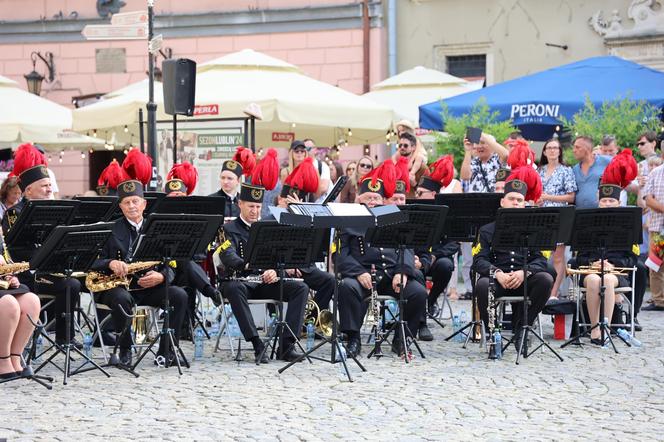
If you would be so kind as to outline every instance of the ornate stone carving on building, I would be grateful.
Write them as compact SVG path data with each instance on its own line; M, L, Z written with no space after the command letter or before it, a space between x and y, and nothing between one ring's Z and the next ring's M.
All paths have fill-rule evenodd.
M634 27L628 28L623 26L623 21L618 10L613 10L609 19L605 21L602 10L597 11L589 20L589 25L603 38L609 54L619 56L664 71L664 8L658 8L657 0L632 0L627 12L627 17L634 22Z
M118 13L122 7L123 7L127 4L123 1L119 0L97 0L96 3L97 11L100 17L108 19L109 15Z

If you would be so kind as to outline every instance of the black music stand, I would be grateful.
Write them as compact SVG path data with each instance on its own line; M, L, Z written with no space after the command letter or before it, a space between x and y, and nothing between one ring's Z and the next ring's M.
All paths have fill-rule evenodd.
M286 275L284 271L288 268L299 268L311 265L320 253L321 237L326 233L324 229L305 228L282 225L274 221L260 221L252 224L247 249L247 261L249 269L276 269L279 280L279 301L281 306L278 310L277 323L268 336L264 347L256 362L258 366L270 344L272 346L271 359L275 356L279 337L287 332L294 340L294 342L304 354L305 350L301 345L298 337L285 320L283 314L283 282Z
M159 199L152 208L151 213L169 213L174 214L178 213L189 214L224 215L225 205L225 198L213 196L184 196L182 197L167 197Z
M100 223L86 226L61 226L54 228L49 237L36 253L30 262L30 267L41 273L58 273L63 274L65 279L71 278L72 272L86 272L98 256L111 234L113 223ZM77 348L71 345L71 296L69 286L65 291L65 300L66 306L64 316L66 331L65 342L62 346L58 344L42 331L39 332L55 347L56 351L35 370L35 374L62 352L65 356L63 385L67 385L68 377L89 370L81 370L87 363L92 364L92 369L97 369L109 377L110 376L105 370ZM73 371L70 370L72 350L79 354L84 360L83 364Z
M528 208L500 209L497 214L495 230L492 242L492 248L499 250L510 250L519 249L524 259L522 269L524 273L523 290L523 312L521 330L514 330L513 336L502 349L505 350L520 333L520 345L517 349L516 365L523 353L525 359L543 346L547 347L561 362L563 359L528 322L528 306L530 302L528 296L528 251L554 250L559 243L569 243L574 217L575 210L573 206L566 207ZM528 333L539 339L540 344L529 353L527 346Z
M191 260L194 255L205 251L223 222L223 216L215 215L187 215L165 214L151 214L146 218L133 255L129 257L129 261L161 261L162 266L167 266L172 260ZM168 367L172 364L168 357L172 348L178 368L178 373L182 374L181 360L189 369L189 364L180 347L175 341L174 332L170 325L170 313L171 309L168 294L168 281L164 281L162 285L164 296L164 316L163 327L159 334L149 345L139 357L132 367L133 371L159 340L160 348L166 357L164 366Z
M70 223L71 225L89 224L106 221L110 220L118 205L118 200L116 197L108 196L98 196L94 197L75 197L74 199L82 202L77 208Z
M409 364L411 357L409 337L417 349L421 357L425 357L411 330L409 328L403 318L404 305L407 301L402 297L405 287L403 283L404 256L407 249L421 248L428 249L441 238L445 219L449 209L445 206L412 204L398 207L402 212L408 216L408 221L398 224L385 227L370 229L367 233L367 240L371 247L379 247L397 249L398 253L401 278L399 284L400 288L398 301L400 314L399 320L394 322L385 335L378 337L373 348L367 357L377 356L381 353L380 346L388 338L391 333L395 331L395 339L401 339L405 353L404 361Z
M407 216L396 206L378 206L371 209L362 204L338 205L332 203L327 206L307 205L311 213L302 213L299 207L290 207L302 205L289 205L289 209L289 213L280 213L279 222L283 224L287 224L319 228L335 228L334 243L337 251L341 250L341 243L340 228L364 229L375 227L382 227L407 221ZM330 360L312 356L311 357L331 364L342 363L349 381L354 382L345 360L336 360L337 351L341 355L337 320L338 302L338 289L341 278L337 270L338 266L337 259L339 252L334 254L335 282L332 301L332 315L333 319L332 333L330 337L323 336L322 342L315 346L301 357L278 370L281 373L296 363L301 361L326 344L331 344ZM359 366L362 371L367 371L357 358L353 357L354 362ZM295 209L297 213L290 212Z
M435 195L435 204L448 206L449 210L447 215L442 240L465 242L474 242L481 226L495 221L497 211L500 207L500 201L504 194L500 193L475 193L453 194L446 193ZM480 318L477 312L477 300L472 296L471 305L473 319L460 329L444 339L449 341L459 334L464 334L466 338L462 347L466 348L469 341L477 342L483 335L484 329ZM466 332L470 327L473 332Z
M607 251L631 251L634 244L639 244L642 240L642 209L638 207L622 207L618 208L577 209L571 243L572 249L578 252L591 251L599 251L600 257L600 290L599 294L600 302L600 319L596 325L573 337L563 344L561 348L573 343L581 345L579 338L589 335L596 328L600 328L602 344L607 338L615 353L619 353L613 341L609 324L604 320L605 292L605 286L603 282L605 273L604 264ZM627 346L632 345L621 336L617 335Z

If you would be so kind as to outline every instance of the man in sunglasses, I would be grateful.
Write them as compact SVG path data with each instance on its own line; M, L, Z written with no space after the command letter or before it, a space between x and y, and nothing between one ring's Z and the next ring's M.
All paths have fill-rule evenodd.
M417 138L409 132L404 132L399 135L398 149L397 153L393 156L393 160L396 164L401 157L408 158L408 162L410 187L412 189L407 196L412 198L415 194L414 190L417 185L419 180L426 170L426 159L419 155L416 150L417 146Z

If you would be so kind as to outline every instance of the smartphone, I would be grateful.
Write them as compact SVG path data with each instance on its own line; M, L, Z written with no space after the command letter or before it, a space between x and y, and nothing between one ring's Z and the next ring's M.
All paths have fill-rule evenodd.
M476 144L480 142L480 138L482 133L482 130L478 128L471 127L467 127L466 136L466 137L471 143Z

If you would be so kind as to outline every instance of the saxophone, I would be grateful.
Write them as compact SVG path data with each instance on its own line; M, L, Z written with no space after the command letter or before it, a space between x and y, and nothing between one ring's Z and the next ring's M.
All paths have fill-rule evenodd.
M93 271L89 272L86 277L85 284L90 291L95 293L105 291L120 286L127 288L130 286L131 280L130 275L134 275L142 271L147 270L160 264L160 261L146 261L144 262L136 262L127 264L128 268L127 275L121 277L114 274L107 275L109 274Z
M11 275L29 270L30 265L29 262L17 262L19 263L0 264L0 277ZM5 290L9 289L10 283L8 280L0 280L0 289Z
M493 334L495 329L495 291L495 272L492 268L489 273L488 303L488 324L487 324L489 332L488 340L489 344L489 352L488 359L497 359L496 348Z

